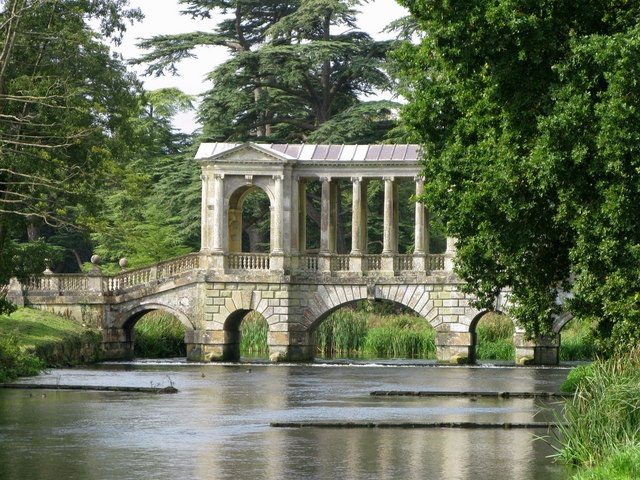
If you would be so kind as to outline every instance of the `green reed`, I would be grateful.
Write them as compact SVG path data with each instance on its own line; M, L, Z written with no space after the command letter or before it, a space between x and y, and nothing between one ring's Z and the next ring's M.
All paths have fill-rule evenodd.
M493 360L510 361L515 358L515 348L513 344L513 340L514 329L513 322L506 316L494 313L486 313L480 320L476 327L477 340L476 353L477 360Z
M240 324L241 340L240 349L242 354L263 354L268 352L267 339L268 329L268 325L264 317L255 311L250 311L245 317Z
M184 342L185 328L178 319L171 315L163 312L155 311L146 315L135 324L135 338L134 353L136 357L153 358L162 358L184 356L186 355L186 347Z
M640 346L624 355L606 360L596 360L590 367L580 367L581 372L575 382L575 396L566 401L561 419L566 423L555 432L557 459L580 466L596 466L607 464L613 456L620 460L609 466L624 468L640 457L638 449L640 443ZM639 468L636 462L635 467L635 475L625 476L613 474L595 477L584 476L580 478L638 478Z

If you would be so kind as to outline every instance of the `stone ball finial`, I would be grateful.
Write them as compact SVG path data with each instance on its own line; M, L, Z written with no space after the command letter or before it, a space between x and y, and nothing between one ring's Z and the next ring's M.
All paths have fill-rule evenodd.
M128 262L127 258L121 258L119 261L119 265L123 271L129 266L129 262Z
M99 265L101 260L99 256L100 255L95 254L93 255L92 255L90 260L91 262L94 266L98 266Z

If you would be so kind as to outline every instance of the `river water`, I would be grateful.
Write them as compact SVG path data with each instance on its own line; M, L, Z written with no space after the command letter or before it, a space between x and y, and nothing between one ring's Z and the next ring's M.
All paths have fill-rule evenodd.
M436 421L527 422L548 419L550 404L532 399L412 397L371 397L370 390L557 391L569 369L561 368L499 367L446 367L423 364L371 363L351 364L321 363L301 365L237 364L194 364L181 361L143 362L113 363L87 368L53 370L24 382L37 383L131 386L144 387L174 385L180 392L173 395L53 390L0 390L0 479L154 480L201 479L351 479L462 479L468 480L533 479L555 480L567 478L567 470L546 458L554 451L544 442L533 438L547 434L546 430L355 428L349 429L275 428L269 422L298 421Z

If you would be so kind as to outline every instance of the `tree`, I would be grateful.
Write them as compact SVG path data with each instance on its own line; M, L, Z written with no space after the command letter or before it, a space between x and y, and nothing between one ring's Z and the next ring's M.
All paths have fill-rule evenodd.
M388 79L382 68L391 42L376 42L366 33L356 30L354 2L343 0L306 0L255 2L251 0L233 0L229 2L181 0L188 7L185 13L198 17L210 17L214 11L230 15L220 22L214 32L156 36L139 44L151 51L136 62L149 64L147 74L162 74L175 71L175 63L193 54L192 49L199 45L216 45L228 47L231 57L209 74L215 86L204 94L199 114L205 140L211 141L237 141L267 139L271 141L300 141L354 143L366 136L377 135L378 141L393 124L393 102L363 102L359 97L390 86Z
M602 350L611 351L616 342L626 344L640 340L640 282L638 278L640 234L637 204L639 197L637 142L640 137L640 124L637 117L640 97L634 82L638 75L638 2L612 2L555 0L542 3L522 0L455 2L421 1L405 2L423 33L419 46L406 44L396 56L402 72L403 93L409 101L401 116L414 141L425 145L426 203L431 206L448 235L458 239L457 273L467 282L467 290L479 297L478 306L491 308L500 290L511 287L516 306L511 312L532 336L549 332L554 315L569 307L575 315L598 323ZM570 292L576 297L563 307L556 302L559 291Z
M42 228L69 226L95 209L96 200L92 193L98 172L110 171L113 160L127 148L121 140L127 133L127 125L122 123L137 93L138 85L119 60L110 56L107 46L100 42L87 23L91 18L99 21L102 34L117 41L126 21L139 18L139 12L125 9L127 0L90 1L8 0L0 8L0 168L0 284L5 284L12 275L25 276L41 270L54 252L39 237Z

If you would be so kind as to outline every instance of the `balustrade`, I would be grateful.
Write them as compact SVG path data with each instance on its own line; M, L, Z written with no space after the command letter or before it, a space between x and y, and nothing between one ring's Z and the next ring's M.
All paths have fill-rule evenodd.
M381 270L382 262L382 257L379 255L364 255L364 271L377 271Z
M331 265L330 267L332 271L349 271L349 255L337 255L335 254L331 256Z
M270 256L266 253L245 253L241 254L230 254L227 256L228 260L228 270L269 270L270 264Z
M186 271L193 270L200 268L200 253L191 253L177 258L157 263L157 276L158 280L181 273Z
M299 258L299 266L300 270L307 271L318 271L318 255L301 255Z
M394 258L394 271L411 271L413 268L413 255L396 255Z

